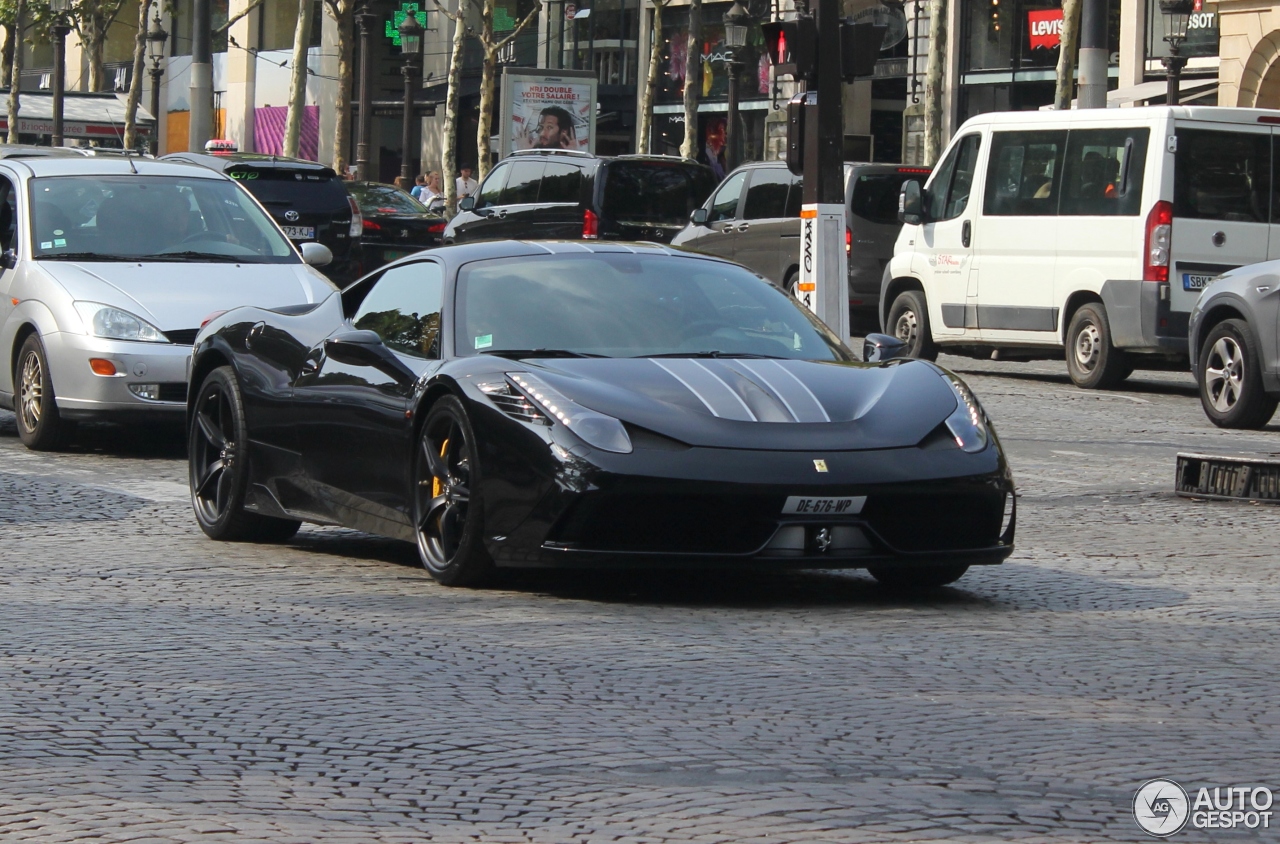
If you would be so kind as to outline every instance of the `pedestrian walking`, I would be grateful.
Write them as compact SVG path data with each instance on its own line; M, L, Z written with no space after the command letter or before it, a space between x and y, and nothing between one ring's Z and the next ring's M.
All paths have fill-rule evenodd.
M474 195L478 187L478 183L472 178L473 168L469 165L463 165L460 169L460 175L456 181L456 187L458 198L460 199Z

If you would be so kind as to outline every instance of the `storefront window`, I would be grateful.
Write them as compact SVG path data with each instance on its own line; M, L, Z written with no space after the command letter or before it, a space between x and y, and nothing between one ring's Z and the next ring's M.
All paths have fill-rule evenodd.
M184 56L191 55L192 25L192 0L175 0L172 5L172 18L170 22L170 42L172 56ZM227 52L228 48L227 32L219 29L229 20L229 0L210 0L213 32L211 43L212 53ZM133 30L135 24L128 34L129 49L127 57L132 57Z
M1180 54L1189 57L1215 57L1219 55L1219 19L1216 8L1203 4L1201 0L1196 0L1196 9L1189 19L1186 40L1180 47ZM1168 20L1159 10L1158 0L1148 0L1146 57L1150 60L1169 56L1169 45L1164 39L1168 31Z
M701 101L725 101L727 97L729 65L728 59L733 58L737 64L739 97L743 100L766 98L770 92L770 70L763 47L763 38L758 22L753 22L748 33L747 45L735 53L724 46L723 14L730 8L731 3L715 3L702 6L702 27L701 54L693 59L702 63ZM657 103L682 102L685 81L689 64L688 37L688 7L664 9L662 33L663 42Z
M1062 4L1044 0L968 0L964 17L966 29L964 44L963 67L969 71L1047 69L1056 67L1060 49L1062 18ZM1120 0L1107 0L1108 44L1113 66L1118 62L1120 22Z
M601 85L632 85L636 83L639 16L639 0L593 0L588 8L583 10L566 26L565 38L574 69L595 69Z

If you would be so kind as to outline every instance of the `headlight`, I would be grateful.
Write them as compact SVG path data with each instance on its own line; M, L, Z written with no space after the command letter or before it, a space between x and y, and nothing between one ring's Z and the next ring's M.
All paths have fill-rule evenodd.
M536 376L523 372L506 374L536 405L588 444L603 450L618 453L631 453L632 444L622 423L617 419L583 407L563 395Z
M74 304L89 333L95 336L111 339L163 343L170 342L159 329L137 316L125 311L99 303L79 301Z
M953 378L944 376L944 380L950 386L958 401L957 408L944 422L955 439L957 446L967 453L975 453L983 450L987 445L990 438L983 409L966 385Z

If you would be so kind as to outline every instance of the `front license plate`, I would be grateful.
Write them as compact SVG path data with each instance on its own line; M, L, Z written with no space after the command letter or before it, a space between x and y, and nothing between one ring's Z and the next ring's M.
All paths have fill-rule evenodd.
M288 238L297 240L315 239L315 228L311 226L291 226L287 225L281 227Z
M860 513L866 501L866 496L840 497L811 497L789 496L782 510L782 514L817 515L854 515Z
M1202 290L1217 277L1216 275L1199 273L1182 273L1184 289L1189 291Z

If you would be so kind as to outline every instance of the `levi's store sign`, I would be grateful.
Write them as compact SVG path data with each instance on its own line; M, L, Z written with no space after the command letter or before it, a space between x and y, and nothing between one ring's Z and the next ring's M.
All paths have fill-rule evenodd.
M1030 48L1056 49L1060 46L1063 18L1062 8L1054 9L1037 10L1028 12L1028 18L1030 41Z

